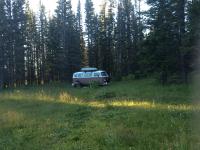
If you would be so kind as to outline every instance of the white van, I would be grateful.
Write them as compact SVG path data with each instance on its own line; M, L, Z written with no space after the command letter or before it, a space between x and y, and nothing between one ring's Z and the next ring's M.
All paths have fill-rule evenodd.
M73 75L73 79L72 86L76 87L77 86L88 85L94 82L100 85L107 85L109 81L110 81L109 76L106 71L100 70L95 69L97 68L84 68L79 72L75 72Z

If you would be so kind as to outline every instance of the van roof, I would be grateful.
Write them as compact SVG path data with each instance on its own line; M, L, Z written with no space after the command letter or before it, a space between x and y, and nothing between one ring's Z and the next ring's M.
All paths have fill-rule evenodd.
M87 72L94 72L98 73L105 72L104 70L98 70L94 71L83 71L75 72L72 74L77 74Z
M81 68L81 71L86 71L84 72L91 71L97 71L99 69L90 67L84 67L86 68Z

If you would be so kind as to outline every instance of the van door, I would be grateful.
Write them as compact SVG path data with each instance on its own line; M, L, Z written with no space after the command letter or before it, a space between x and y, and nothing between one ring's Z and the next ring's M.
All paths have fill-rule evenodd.
M90 82L92 81L92 72L86 72L84 73L83 84L87 85L91 83Z
M93 81L98 83L99 85L100 81L100 73L98 72L93 72L93 78L92 79Z

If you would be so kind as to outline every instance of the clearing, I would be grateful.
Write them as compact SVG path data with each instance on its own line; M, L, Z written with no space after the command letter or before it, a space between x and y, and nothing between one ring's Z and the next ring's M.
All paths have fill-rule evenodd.
M145 150L149 149L156 150L172 149L175 150L200 149L200 130L198 127L200 118L198 115L200 111L200 106L192 103L192 85L175 85L163 86L150 79L141 80L114 82L110 85L106 87L80 88L72 88L69 84L57 83L36 87L23 87L11 90L5 90L0 93L0 149L16 149L20 150L25 149L34 149L39 150L43 149L86 150Z

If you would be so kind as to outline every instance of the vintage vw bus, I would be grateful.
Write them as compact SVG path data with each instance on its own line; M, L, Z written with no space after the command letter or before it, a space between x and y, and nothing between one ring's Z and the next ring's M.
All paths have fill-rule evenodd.
M77 87L77 86L90 85L92 83L96 83L100 85L107 85L109 81L109 77L106 71L100 70L99 70L96 68L82 68L80 72L76 72L74 73L72 79L73 77L72 86Z

